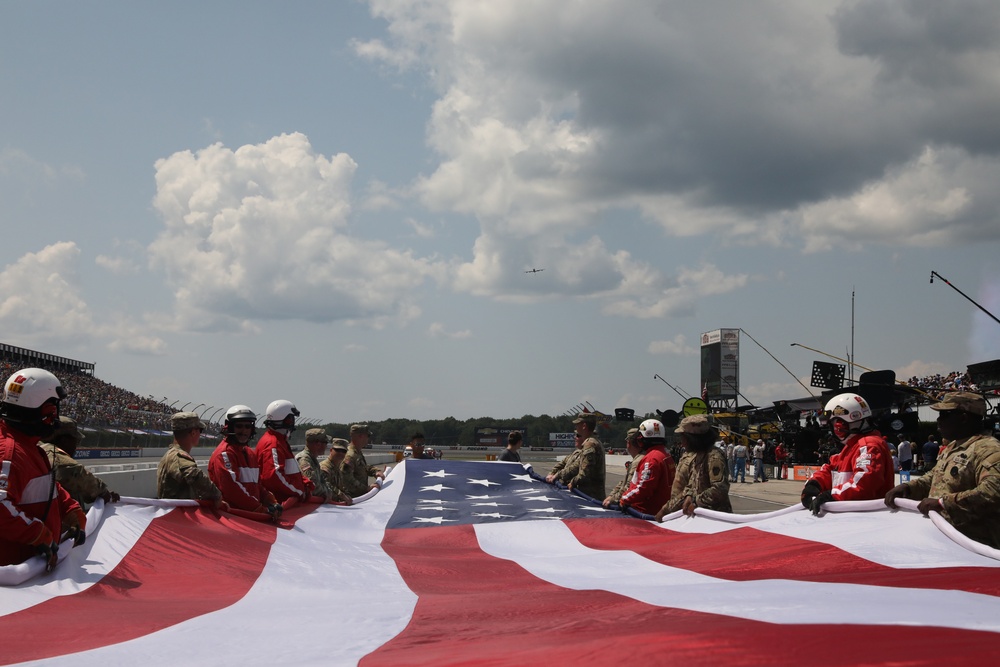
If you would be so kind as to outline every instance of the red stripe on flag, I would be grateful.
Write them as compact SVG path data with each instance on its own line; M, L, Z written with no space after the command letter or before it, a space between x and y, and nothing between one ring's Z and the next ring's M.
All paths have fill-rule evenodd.
M2 618L2 639L0 643L0 665L54 657L128 641L233 604L247 593L263 569L277 532L275 526L241 519L221 518L196 508L177 508L151 522L138 541L118 565L94 585L76 594L54 598ZM304 506L286 513L283 518L295 519L314 510L316 506ZM142 656L136 655L135 664L141 664Z
M592 549L631 551L657 563L717 578L738 581L774 579L911 588L954 590L996 596L1000 595L1000 568L958 567L897 569L861 558L834 546L745 527L713 534L687 534L664 529L643 520L630 520L603 522L570 519L565 521L579 542Z
M489 556L480 550L473 527L465 526L387 530L381 546L393 559L407 584L419 597L410 622L400 634L360 661L365 666L429 664L438 665L608 665L612 664L689 665L809 665L813 667L850 664L980 665L991 660L1000 646L1000 637L994 633L924 627L874 627L851 625L783 625L651 605L603 590L568 590L535 577L514 562ZM584 521L598 531L611 528L615 521ZM941 610L927 610L930 617Z

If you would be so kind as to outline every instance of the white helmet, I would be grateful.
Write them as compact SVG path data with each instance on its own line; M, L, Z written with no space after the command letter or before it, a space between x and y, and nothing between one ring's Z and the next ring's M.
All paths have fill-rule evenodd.
M857 394L849 393L844 393L836 396L828 401L825 407L825 415L835 436L842 441L846 440L850 433L855 433L870 429L870 425L865 421L872 417L872 411L866 400ZM842 422L847 428L840 427L840 433L836 422Z
M638 430L637 435L642 436L643 440L656 439L665 440L666 432L662 423L655 419L647 419L640 424Z
M255 434L255 428L253 428L257 418L254 412L248 406L239 404L231 407L226 411L223 433L227 435L234 434L233 426L239 422L249 422L252 428L250 438Z
M267 408L264 423L265 426L276 430L285 430L290 433L295 430L295 418L301 414L292 402L287 400L279 399L270 403Z
M8 378L3 387L3 396L0 402L0 414L5 420L14 424L17 429L27 434L44 438L50 437L59 424L59 402L67 395L58 379L51 372L37 368L28 368L16 372Z

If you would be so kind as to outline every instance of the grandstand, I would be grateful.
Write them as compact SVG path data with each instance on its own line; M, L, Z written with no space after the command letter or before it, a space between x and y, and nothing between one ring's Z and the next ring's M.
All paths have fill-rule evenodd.
M177 410L162 400L155 400L152 396L144 397L99 379L94 374L95 364L0 343L0 382L21 368L38 367L54 373L60 380L68 395L61 405L61 414L76 420L87 436L85 446L121 448L158 446L171 438L169 427L171 414ZM217 433L218 424L208 424L210 432Z

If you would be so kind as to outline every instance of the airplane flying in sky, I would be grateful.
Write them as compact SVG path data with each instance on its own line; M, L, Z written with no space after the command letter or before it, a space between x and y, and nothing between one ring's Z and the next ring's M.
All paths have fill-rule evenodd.
M533 269L523 271L526 273L537 273L545 270L544 269L543 267L542 269L536 268L531 268Z

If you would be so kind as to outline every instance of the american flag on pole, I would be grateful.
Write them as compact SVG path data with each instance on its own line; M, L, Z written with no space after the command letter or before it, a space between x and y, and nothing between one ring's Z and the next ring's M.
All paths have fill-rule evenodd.
M879 503L839 503L841 510L816 517L799 507L745 517L701 511L694 517L674 516L661 525L605 510L544 483L519 464L409 460L392 470L379 494L352 507L312 506L285 514L295 525L284 528L171 503L121 504L92 510L88 543L68 552L52 574L38 573L33 562L0 570L0 664L147 665L606 665L630 663L654 665L983 665L993 661L1000 647L1000 553L966 542L945 524L908 510L891 513Z

